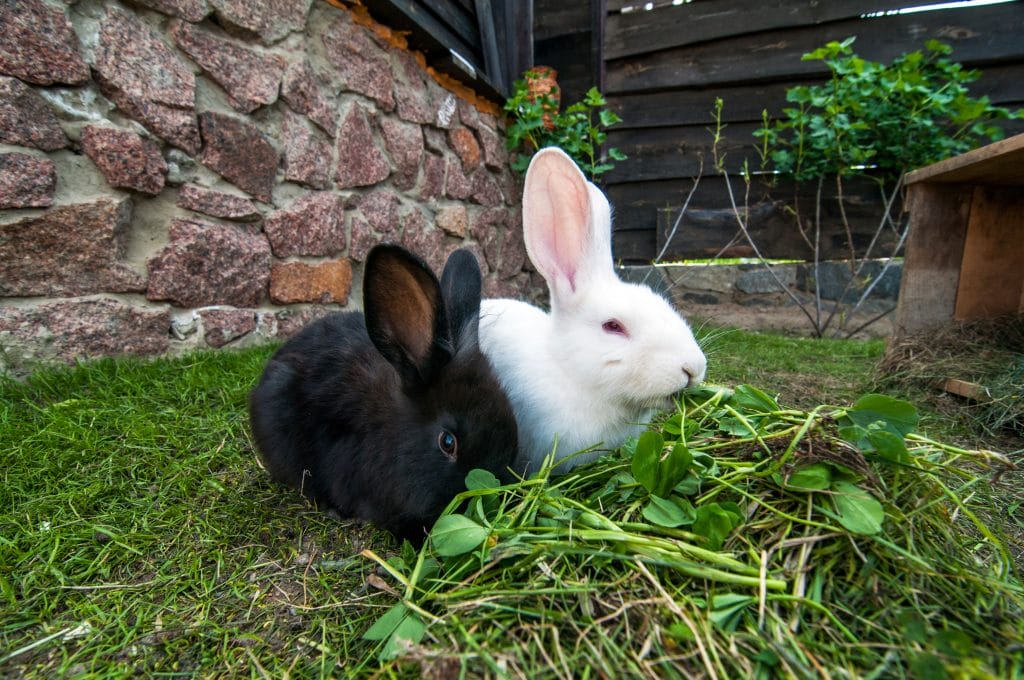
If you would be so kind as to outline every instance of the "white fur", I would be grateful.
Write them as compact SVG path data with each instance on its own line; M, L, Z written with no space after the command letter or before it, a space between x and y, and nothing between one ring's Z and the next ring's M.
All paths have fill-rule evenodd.
M506 299L484 300L481 309L480 346L494 367L515 411L519 432L519 470L537 470L557 440L559 458L590 447L614 448L641 432L656 408L665 405L672 395L703 380L707 362L688 325L666 301L646 287L620 281L614 272L611 253L611 218L607 200L598 188L586 180L573 161L558 149L548 148L536 153L527 173L523 199L524 235L529 256L550 287L552 309L550 314L523 302ZM577 456L562 465L560 472L598 457L600 451ZM604 330L603 323L614 319L624 326L629 336Z

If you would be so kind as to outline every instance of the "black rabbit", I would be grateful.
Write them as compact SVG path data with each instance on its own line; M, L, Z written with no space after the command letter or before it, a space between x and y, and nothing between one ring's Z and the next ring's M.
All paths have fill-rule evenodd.
M291 485L322 506L334 507L344 517L366 519L400 537L420 542L452 497L465 489L464 478L473 467L487 469L506 482L517 448L517 429L512 409L478 344L481 272L471 252L459 249L449 257L440 283L423 260L395 245L377 245L366 259L363 292L364 312L335 313L309 325L274 353L250 399L250 422L262 460L273 479Z

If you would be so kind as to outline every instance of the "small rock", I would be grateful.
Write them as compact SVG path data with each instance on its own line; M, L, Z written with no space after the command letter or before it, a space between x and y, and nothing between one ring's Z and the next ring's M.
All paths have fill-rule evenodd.
M468 220L468 214L465 205L461 204L454 204L456 205L447 206L439 210L436 215L435 221L438 227L442 229L445 233L458 238L464 238L467 232Z
M204 309L197 312L203 323L205 341L210 347L218 348L248 334L257 328L256 314L252 310L230 309Z
M459 157L465 170L469 171L480 165L481 161L481 150L474 134L468 127L457 127L448 130L448 141L450 146Z
M181 187L178 194L177 205L183 208L215 217L231 220L247 222L255 221L260 218L260 213L255 204L247 198L208 189L191 184L187 184Z

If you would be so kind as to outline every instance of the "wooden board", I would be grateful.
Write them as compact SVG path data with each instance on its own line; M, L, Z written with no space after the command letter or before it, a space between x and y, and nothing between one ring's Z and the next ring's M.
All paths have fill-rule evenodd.
M783 108L791 105L786 102L786 92L791 86L801 85L814 86L825 82L824 78L803 78L798 80L732 85L726 84L695 88L678 88L648 93L629 93L608 96L609 107L624 119L613 130L620 131L636 128L696 125L707 128L714 119L713 113L716 97L723 100L721 118L724 123L759 123L765 110L773 117L780 116ZM993 104L1013 108L1024 106L1024 68L1019 64L985 66L981 78L968 86L973 97L988 96Z
M944 187L926 183L914 185L908 189L906 206L910 213L910 231L907 243L895 327L895 336L913 334L948 323L953 317L971 203L972 189L959 186Z
M1024 195L1020 188L976 186L973 193L955 306L955 318L959 320L994 317L1019 311L1024 282ZM948 185L928 183L939 190L950 189ZM1001 166L1002 157L991 161L988 165Z
M867 12L899 8L905 5L891 0L830 0L824 3L817 0L717 0L713 2L700 2L677 5L663 5L650 11L612 12L607 19L611 38L607 42L605 49L606 58L611 59L688 45L724 37L775 29L818 24L825 22L858 17Z
M671 259L711 257L717 255L732 257L750 257L754 252L745 240L735 240L738 229L724 178L709 176L701 179L692 197L680 229L671 241L667 240L673 223L694 182L685 180L609 185L607 191L614 210L614 225L617 233L657 230L655 236L622 235L616 242L616 256L632 260L650 261L668 245L664 255ZM752 182L749 196L744 196L747 187L733 178L733 197L742 212L745 201L751 217L749 228L759 248L770 258L807 259L814 253L800 235L795 216L779 199L785 199L786 204L802 206L807 221L814 212L816 186L797 187L788 181L771 188L759 181ZM878 188L872 181L862 178L844 184L847 218L850 223L857 255L862 257L879 225L881 203L876 200ZM823 256L832 259L849 257L846 235L836 201L837 193L833 183L823 187L821 250ZM887 230L871 252L872 257L892 256L897 237L893 231Z
M704 85L711 83L751 83L808 76L819 77L828 72L820 61L802 61L800 56L832 40L840 41L852 35L858 36L854 49L864 58L887 63L908 49L922 45L927 38L943 40L954 45L954 58L965 64L1024 59L1024 43L1019 34L1024 17L1024 3L1014 3L883 17L869 20L854 19L813 26L764 32L608 61L606 93L612 94Z
M922 182L985 184L991 186L1024 186L1024 134L1020 134L960 155L925 167L908 174L907 184Z

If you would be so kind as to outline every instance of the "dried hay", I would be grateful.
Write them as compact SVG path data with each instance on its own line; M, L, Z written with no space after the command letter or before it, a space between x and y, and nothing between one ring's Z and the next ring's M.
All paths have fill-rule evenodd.
M963 421L979 434L1024 436L1024 315L1013 315L990 319L955 322L941 328L907 337L891 343L876 370L876 380L881 385L906 391L920 391L930 404L945 415ZM979 384L985 388L987 399L975 400L952 397L941 391L945 381L952 378Z

